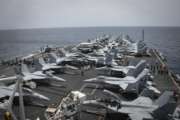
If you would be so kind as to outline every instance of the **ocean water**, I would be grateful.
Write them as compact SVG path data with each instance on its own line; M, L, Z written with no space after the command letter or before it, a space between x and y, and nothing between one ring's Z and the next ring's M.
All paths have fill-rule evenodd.
M1 30L0 33L0 59L9 59L15 57L15 56L28 55L28 53L39 50L41 46L42 47L47 45L58 46L62 46L72 44L76 44L82 41L87 41L88 39L92 39L98 36L105 34L117 35L122 33L130 35L130 37L136 41L141 40L142 38L142 31L144 28L145 34L145 40L148 46L152 48L155 48L161 51L166 58L167 58L170 69L177 73L180 73L180 27L88 27L86 28L63 28L39 29L17 30Z

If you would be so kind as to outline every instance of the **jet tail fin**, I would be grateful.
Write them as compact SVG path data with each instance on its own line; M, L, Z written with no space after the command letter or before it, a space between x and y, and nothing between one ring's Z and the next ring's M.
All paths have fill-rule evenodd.
M58 59L58 56L54 53L50 53L52 57L55 57L53 58Z
M113 58L113 54L112 56L109 52L106 56L105 60L105 64L108 65L112 65Z
M131 76L135 76L133 77L138 78L139 74L145 69L146 64L146 60L143 60L139 61L140 62L136 65L135 69L130 69L127 74L127 75Z
M112 92L108 90L104 89L103 92L105 94L108 96L110 96L114 98L115 99L120 102L121 101L119 96Z
M56 53L51 52L48 56L49 58L49 62L52 63L57 63L57 61L60 57L57 56Z
M177 103L174 98L173 96L173 92L171 91L166 91L156 100L155 104L159 105L159 107L155 110L153 112L153 116L158 119L166 120L168 119L168 115L173 114L174 111L177 105Z
M22 64L21 67L21 72L24 73L30 73L28 66L26 64Z
M165 91L155 102L155 104L159 105L161 107L168 103L173 97L173 92L171 91Z
M41 65L45 65L46 64L43 58L41 57L39 58L39 62Z
M147 74L148 74L149 70L148 69L144 69L138 76L136 79L133 83L129 83L126 89L127 92L132 92L137 94L137 95L142 92L145 87L146 83L146 79L144 79Z

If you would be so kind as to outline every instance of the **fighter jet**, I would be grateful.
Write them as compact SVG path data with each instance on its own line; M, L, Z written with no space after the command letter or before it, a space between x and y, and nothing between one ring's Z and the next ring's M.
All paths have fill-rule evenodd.
M27 65L26 64L22 64L21 66L22 70L23 78L24 81L34 81L36 83L45 84L49 84L53 81L62 82L64 82L67 81L62 78L58 77L54 75L53 75L51 71L45 71L47 72L41 71L30 72L30 71Z
M118 52L123 53L137 53L138 49L137 47L137 43L136 42L131 40L131 38L127 35L121 35L123 36L119 37L118 42Z
M59 71L63 72L65 68L63 66L59 66L55 63L53 63L45 62L44 58L40 57L39 60L40 61L36 64L40 65L41 68L40 69L44 72L48 71L61 72Z
M36 92L35 92L28 88L24 87L22 88L24 100L25 104L38 105L40 105L40 103L37 103L37 101L42 100L49 101L49 98ZM8 100L12 94L15 86L15 84L8 86L0 86L0 100L1 102L4 101ZM19 96L19 94L17 91L15 94L15 101L13 102L17 102L16 101Z
M25 87L21 87L21 93L20 95L20 90L18 89L20 89L17 85L17 81L16 84L8 85L4 86L6 85L1 85L0 88L0 114L2 114L7 111L10 112L13 118L13 120L17 120L17 119L14 113L13 112L12 108L13 104L16 105L21 105L19 106L23 105L19 102L17 101L23 101L24 105L29 105L34 106L45 107L45 105L40 102L44 101L48 101L51 100L47 97L43 95L33 91L30 89ZM1 83L2 84L4 84L2 80ZM23 98L23 99L20 98L24 97ZM0 119L2 119L1 116Z
M126 35L126 36L123 35L118 41L119 45L118 50L118 52L123 53L131 53L133 55L149 55L148 51L148 47L147 46L144 42L144 40L140 40L136 42L137 41L132 41L130 37Z
M85 53L85 54L93 52L93 47L94 47L93 43L88 42L84 42L79 44L76 46L76 49L83 53Z
M115 60L116 57L114 56L117 56L116 51L112 51L108 50L111 48L107 48L107 45L106 47L96 50L95 50L91 53L86 55L88 60L94 61L96 63L96 67L112 66L116 66L118 65Z
M85 55L81 53L77 52L75 53L67 53L66 52L65 57L59 57L54 53L50 53L51 58L54 59L55 59L57 65L63 66L67 69L76 70L74 71L78 70L83 66L88 66L94 63L93 62L93 61L87 58L86 55Z
M73 48L77 51L79 51L86 54L91 53L95 50L96 50L100 49L104 47L104 44L106 44L110 37L111 36L109 36L105 35L107 36L102 36L97 38L93 40L90 40L90 39L86 42L82 42L80 43L76 46Z
M151 74L149 73L149 69L145 68L144 68L143 64L134 71L129 72L129 75L123 78L112 77L104 76L98 76L98 77L85 80L84 81L84 82L97 83L103 88L110 89L114 91L120 91L124 93L132 93L139 94L140 91L145 87L146 83L149 80L153 80L149 78L151 78Z
M117 77L122 78L128 75L128 72L131 70L136 71L139 67L144 66L145 68L146 62L145 60L140 60L142 61L137 62L136 61L134 65L134 61L131 61L129 65L127 66L114 66L108 67L108 66L97 68L96 69L99 75L104 75L113 77Z
M173 92L169 91L165 91L158 99L154 101L148 97L141 96L136 99L132 101L121 101L116 95L115 97L111 99L108 97L110 99L104 99L90 100L84 101L84 104L95 105L100 106L107 109L110 111L121 114L125 114L129 116L129 119L134 120L142 120L146 119L151 120L157 119L155 120L167 120L169 116L168 115L172 114L174 111L176 107L176 102L173 96ZM112 92L109 96L111 95L112 97L113 93Z
M56 53L51 53L48 55L51 62L56 63L56 65L64 66L65 68L74 70L78 70L78 68L70 64L71 62L72 60L73 62L73 58L71 57L80 57L76 55L78 54L73 53L75 54L71 53L68 53L66 52L64 57L60 57L55 54Z
M12 116L13 120L17 120L17 118L15 114L14 113L12 108L13 104L19 104L19 108L21 112L20 113L20 118L24 120L25 120L24 105L24 103L27 104L39 106L39 105L44 107L44 105L38 102L42 100L49 101L49 98L46 97L36 92L35 92L28 88L24 87L23 86L23 78L22 74L18 74L21 72L17 72L20 70L16 70L16 74L18 75L16 76L17 80L16 79L15 84L9 85L1 85L0 88L0 111L3 112L7 111L10 112L11 116ZM5 84L2 80L0 83L3 84ZM19 102L16 101L18 100Z
M105 54L103 50L101 49L99 50L93 51L93 52L87 55L86 55L88 60L95 62L93 63L96 64L96 67L100 67L105 66Z
M46 71L44 74L43 71L40 71L30 72L28 66L25 64L20 64L22 65L17 68L21 70L18 71L22 71L19 73L21 73L23 77L22 77L24 84L30 86L28 87L34 88L36 87L36 83L46 84L50 84L52 81L63 82L67 81L62 78L58 77L54 75L49 71ZM4 81L6 80L10 81L14 81L18 78L15 76L10 76L12 77L1 78L0 81Z

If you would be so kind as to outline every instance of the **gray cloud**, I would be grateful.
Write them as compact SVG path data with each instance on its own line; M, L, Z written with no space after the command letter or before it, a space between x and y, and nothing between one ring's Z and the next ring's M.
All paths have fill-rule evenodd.
M180 17L179 13L180 9L179 4L180 6L180 0L0 0L0 29L5 29L28 28L53 27L69 27L90 26L180 26Z

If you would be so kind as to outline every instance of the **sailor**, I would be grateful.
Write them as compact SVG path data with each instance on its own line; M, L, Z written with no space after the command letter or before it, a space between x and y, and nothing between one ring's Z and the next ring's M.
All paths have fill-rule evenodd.
M158 74L159 70L158 60L157 62L156 60L155 67L155 73Z
M164 65L162 65L162 73L165 74L166 70L166 66Z
M175 100L178 101L179 96L177 90L174 90L173 95Z
M124 64L127 65L128 65L128 58L126 57L124 57Z
M42 54L43 49L44 48L40 47L40 51Z
M112 65L113 55L112 53L107 53L106 56L105 63L107 66L111 66Z
M163 74L163 65L160 65L158 72L161 74Z
M163 69L163 74L167 73L166 72L166 66L164 64Z
M151 68L150 64L147 64L146 67L147 69L151 69Z
M15 64L18 64L18 57L16 57L15 60Z
M10 112L5 112L4 116L4 120L12 120L12 116Z
M168 74L168 70L167 65L164 69L165 74Z
M84 76L84 66L82 66L81 69L81 76Z
M166 71L165 71L168 76L169 72L168 70L169 70L166 66Z
M155 67L155 65L153 65L153 73L155 73L156 72Z
M117 106L117 111L121 108L121 104L119 102Z
M35 63L35 59L33 55L32 60L32 65L33 67Z
M90 69L94 68L93 62L90 62Z

